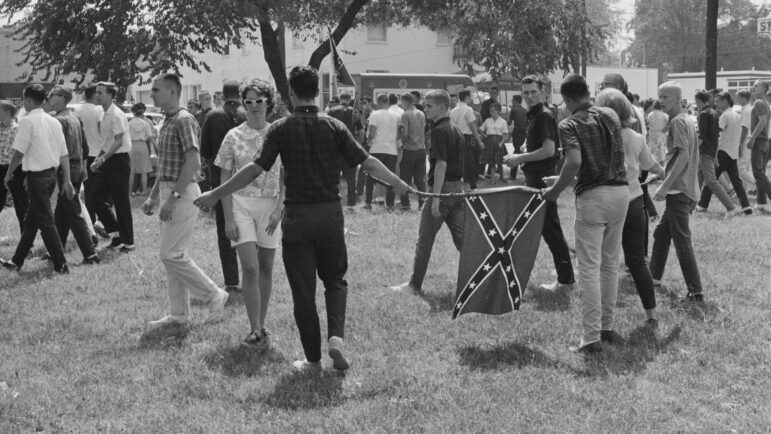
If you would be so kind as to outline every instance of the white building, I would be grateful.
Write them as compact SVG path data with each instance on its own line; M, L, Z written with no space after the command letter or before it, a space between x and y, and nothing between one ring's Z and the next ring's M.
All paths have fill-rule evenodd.
M740 90L750 90L756 80L771 80L771 71L749 70L742 70L738 71L718 71L716 79L716 88L729 92L733 95ZM668 80L676 81L681 84L683 92L682 98L692 102L695 100L695 93L705 88L705 72L685 72L683 73L672 73L668 74Z
M624 68L587 66L587 80L592 96L596 96L600 91L600 86L605 75L611 73L616 73L621 75L627 83L631 93L640 95L641 100L649 98L657 99L658 79L658 70L654 68ZM559 90L565 76L563 72L559 71L548 75L552 83L552 103L559 104L563 101Z

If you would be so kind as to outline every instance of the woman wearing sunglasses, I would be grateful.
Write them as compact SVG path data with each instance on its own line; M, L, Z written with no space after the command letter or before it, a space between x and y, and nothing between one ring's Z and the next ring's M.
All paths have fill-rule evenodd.
M252 183L221 200L224 212L226 234L238 254L242 268L242 286L248 318L251 326L251 333L242 341L241 346L253 348L267 345L269 331L263 326L272 289L272 274L275 252L281 237L280 222L282 217L284 196L283 170L279 161L270 170L257 177ZM244 166L252 162L260 154L266 134L270 125L266 120L266 115L273 109L274 89L267 81L255 79L241 89L242 104L247 114L247 122L229 130L213 164L221 168L221 180L223 184Z

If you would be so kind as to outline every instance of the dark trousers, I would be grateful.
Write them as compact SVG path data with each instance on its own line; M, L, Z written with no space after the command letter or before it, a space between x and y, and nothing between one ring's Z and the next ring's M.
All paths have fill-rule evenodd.
M96 157L87 157L87 163L86 167L87 173L87 179L83 183L83 187L87 212L93 224L96 222L96 208L93 203L89 199L91 195L95 173L91 169L91 165L94 161Z
M344 219L340 202L312 204L287 204L282 222L282 255L287 277L292 292L295 319L306 358L310 362L318 362L321 358L321 340L319 319L315 301L316 289L316 274L324 284L327 315L328 338L335 336L344 338L345 319L348 284L344 279L348 267L344 231Z
M54 214L56 227L62 246L66 245L69 232L71 230L84 259L91 257L95 254L94 246L89 232L87 223L82 214L81 202L79 198L81 182L73 183L74 191L73 199L68 199L64 193L60 192Z
M543 238L552 253L553 259L558 277L558 282L562 284L573 284L575 280L569 248L563 233L558 213L558 207L556 202L546 201L545 218L542 233ZM524 171L526 186L539 189L547 187L542 178L548 176L552 176L556 173L553 169L548 171L536 172Z
M512 141L513 149L513 153L517 154L521 154L521 147L524 143L526 139L526 133L518 133L514 132ZM519 166L515 166L510 168L510 179L514 180L516 178Z
M629 202L628 210L622 233L622 246L626 264L632 277L645 310L649 310L656 307L654 288L651 274L646 261L647 251L648 218L645 206L644 196L639 196Z
M666 265L671 244L674 243L676 253L687 288L689 293L702 293L702 287L700 276L692 244L689 222L690 214L694 207L694 201L682 193L667 195L665 209L658 224L653 233L653 244L650 261L650 271L653 279L658 281L662 278Z
M757 188L757 201L758 205L765 205L767 202L767 198L771 198L771 182L765 173L771 152L769 152L769 141L765 139L756 139L753 147L751 151L751 165Z
M426 150L409 150L405 149L402 153L402 157L400 163L400 178L409 185L414 182L416 189L421 192L426 192ZM401 196L401 204L402 208L410 208L409 194L405 194ZM423 205L423 197L418 197L419 206Z
M426 201L422 210L413 266L413 273L410 279L410 283L414 288L421 289L426 273L436 235L443 225L446 224L451 234L454 245L459 252L462 248L465 218L465 199L461 197L452 197L442 198L430 197ZM459 181L450 181L443 184L442 193L455 193L463 191L463 184ZM432 213L433 200L439 200L440 218L434 217Z
M720 178L723 173L727 172L732 185L742 207L746 208L750 207L748 198L741 179L739 173L737 160L732 159L727 153L722 150L718 152L718 166L715 172L716 178ZM705 186L702 188L699 206L704 208L708 208L712 195L712 190Z
M224 210L220 202L217 202L214 208L217 233L217 241L224 282L225 286L237 286L239 283L239 270L236 250L232 246L230 241L227 237L225 231L225 221ZM208 168L209 172L208 182L211 188L217 188L221 183L221 169L213 164L210 164Z
M649 193L648 185L644 183L648 176L648 171L641 171L638 179L641 184L641 188L643 192L643 198L646 211L648 217L658 217L658 213L654 203ZM648 243L646 238L646 248ZM646 250L647 253L647 247Z
M364 195L366 181L368 178L367 174L361 165L358 170L356 181L356 195L360 196Z
M88 202L90 201L98 218L104 226L107 233L118 231L120 243L134 245L133 220L129 192L129 178L131 170L130 157L127 153L118 153L108 158L98 170L93 174L94 178L92 182L90 195L86 197ZM111 208L110 199L114 205L115 213Z
M56 186L56 171L52 168L43 171L26 173L27 191L29 202L23 225L23 230L15 252L12 258L12 262L21 267L31 248L39 230L47 250L56 268L60 268L66 264L63 247L58 235L51 206L51 198Z
M346 187L347 197L346 202L347 206L351 207L355 205L357 197L356 186L356 181L358 166L352 168L347 165L344 161L342 164L343 169L342 170L343 179L345 179L346 183Z
M395 172L397 160L397 155L376 153L370 155L382 162L390 171ZM365 200L366 204L371 205L373 198L373 191L375 183L374 179L369 176L367 178L365 193ZM386 206L390 208L393 207L395 199L395 193L391 187L387 187L386 198Z
M473 135L464 135L465 142L464 144L462 156L463 177L465 182L468 183L471 189L477 189L478 169L478 150L476 141Z
M27 193L24 186L25 175L21 168L21 165L19 165L10 179L8 189L5 188L4 184L0 181L0 211L5 207L7 195L10 191L13 201L13 205L19 225L20 232L23 232L23 224L28 205L28 200ZM4 179L10 165L0 165L0 180Z

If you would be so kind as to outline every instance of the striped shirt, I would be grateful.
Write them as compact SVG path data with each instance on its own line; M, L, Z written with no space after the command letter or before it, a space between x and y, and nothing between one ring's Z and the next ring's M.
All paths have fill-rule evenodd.
M159 134L157 143L158 151L158 175L161 181L176 182L186 161L185 152L192 148L198 153L200 128L195 117L185 109L181 109L173 113L167 114Z
M9 165L14 151L12 147L18 128L18 123L13 122L8 127L4 126L0 123L0 165Z

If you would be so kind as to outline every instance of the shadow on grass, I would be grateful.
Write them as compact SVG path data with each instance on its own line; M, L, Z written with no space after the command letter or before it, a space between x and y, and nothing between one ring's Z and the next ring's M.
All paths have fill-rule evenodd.
M289 410L325 408L338 406L344 404L349 397L343 393L343 382L345 375L336 371L324 371L320 373L298 373L286 374L280 378L274 390L263 398L262 402L272 407Z
M455 303L455 295L451 292L445 292L437 293L433 292L429 293L424 292L416 293L416 295L425 301L429 307L431 313L451 311Z
M269 364L285 364L286 360L281 353L270 347L255 350L238 346L234 347L217 349L204 356L203 360L210 369L219 371L224 375L231 377L252 377L258 375L263 368Z
M676 312L684 314L694 320L704 322L712 322L719 319L723 320L727 319L720 307L714 301L696 302L685 302L677 300L671 300L671 306Z
M147 331L141 335L139 342L140 348L147 349L156 349L177 348L183 345L185 340L191 331L190 325L168 325Z
M552 359L540 351L531 348L520 343L506 343L504 344L489 348L482 348L478 346L467 346L458 350L461 365L468 366L473 370L490 370L499 369L505 365L520 368L531 366L559 369L564 369L575 371L575 369L557 360Z
M567 288L562 287L554 291L551 291L537 286L532 288L528 288L529 295L525 295L524 302L531 302L535 303L535 309L541 311L553 312L554 311L567 311L570 306L570 292Z
M597 354L584 356L585 370L582 374L589 377L604 377L611 374L618 375L638 374L643 371L649 362L653 361L658 354L665 353L669 348L680 336L682 331L681 326L677 325L665 336L659 337L656 332L645 326L639 327L631 332L624 345L611 345L603 343L603 352Z

